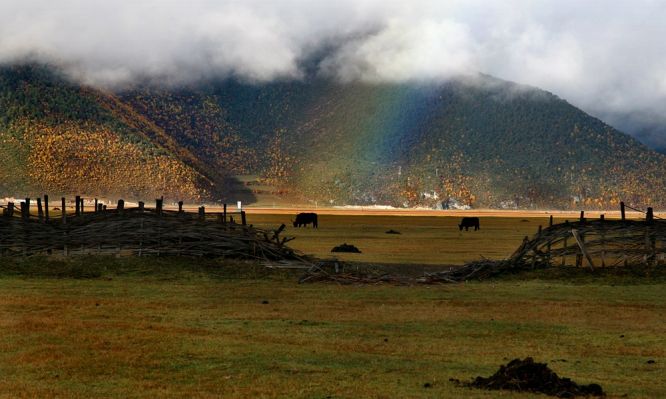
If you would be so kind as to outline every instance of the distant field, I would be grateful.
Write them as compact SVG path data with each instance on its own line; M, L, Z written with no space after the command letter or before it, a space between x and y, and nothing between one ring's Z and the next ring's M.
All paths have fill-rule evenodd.
M481 217L481 230L459 232L458 225L460 217L348 215L331 215L323 214L319 216L319 228L293 228L289 220L296 213L274 214L257 214L248 209L248 222L260 227L275 228L282 223L288 224L285 234L297 238L289 244L294 248L319 257L330 258L334 255L339 259L365 262L457 265L483 257L498 259L508 257L519 247L524 237L535 234L539 225L548 226L548 217L517 218L513 217ZM333 254L329 251L335 246L344 243L356 245L363 254ZM390 228L399 231L400 235L385 234Z
M0 277L0 397L80 398L97 397L137 398L174 397L285 398L541 398L545 396L479 391L454 386L448 378L470 379L478 375L489 375L511 358L531 356L548 363L558 373L582 383L600 383L612 398L666 398L666 300L663 281L591 278L575 283L559 280L510 280L427 287L297 285L295 276L270 274L252 265L238 265L244 275L228 271L228 265L212 261L135 258L123 259L105 258L39 265L33 261L16 264L9 275L4 263ZM87 274L95 279L70 278ZM35 277L41 273L62 278Z

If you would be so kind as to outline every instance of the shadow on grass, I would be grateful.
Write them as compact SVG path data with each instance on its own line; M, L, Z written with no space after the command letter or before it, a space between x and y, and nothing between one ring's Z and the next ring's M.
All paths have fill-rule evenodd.
M522 271L517 273L507 274L493 278L493 280L500 281L550 280L555 281L569 282L573 284L594 284L627 285L661 283L666 283L666 265L659 266L638 266L616 267L597 268L593 270L586 268L579 268L568 266L563 267L555 266L536 270Z
M230 259L217 259L174 257L122 257L100 256L81 256L68 258L42 257L16 258L2 258L0 264L0 278L5 277L81 279L106 279L120 277L139 278L155 280L184 280L200 278L227 280L231 279L292 281L296 284L303 270L269 269L257 261ZM556 281L579 284L629 285L666 283L666 265L655 267L622 267L589 269L569 267L552 267L501 275L485 280L475 281L524 281L535 280ZM392 265L354 263L348 265L346 272L412 277L425 273L446 270L448 266L418 265Z
M35 257L25 258L3 258L0 267L0 278L12 276L31 278L62 278L85 279L100 279L118 277L126 277L145 278L165 280L178 280L194 278L229 279L292 279L297 280L298 273L287 270L271 271L256 261L252 261L229 259L212 259L176 257L123 257L119 258L108 256L82 256L67 258Z

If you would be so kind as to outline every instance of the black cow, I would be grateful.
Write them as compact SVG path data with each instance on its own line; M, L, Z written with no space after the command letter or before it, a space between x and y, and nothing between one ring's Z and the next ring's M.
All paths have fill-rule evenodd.
M309 224L313 224L313 228L318 228L318 222L316 213L300 213L296 216L296 220L292 222L294 227L301 227L301 226L305 227Z
M479 218L477 217L464 217L459 225L458 224L460 232L461 230L462 232L463 226L467 232L469 228L470 227L474 227L474 231L478 230L480 229L480 225Z

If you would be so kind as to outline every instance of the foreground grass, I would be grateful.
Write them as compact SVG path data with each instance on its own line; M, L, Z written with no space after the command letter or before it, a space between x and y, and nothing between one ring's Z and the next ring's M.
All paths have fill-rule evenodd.
M454 386L447 379L489 375L510 358L530 356L549 363L556 372L582 383L598 382L614 397L647 398L666 397L666 298L663 294L666 284L645 279L605 278L573 284L559 278L501 281L425 287L297 285L292 276L269 274L255 265L161 259L98 260L94 258L55 263L36 260L5 265L0 272L0 395L7 397L186 397L387 398L410 397L529 398L537 395L476 391ZM96 271L90 275L81 274L85 269Z

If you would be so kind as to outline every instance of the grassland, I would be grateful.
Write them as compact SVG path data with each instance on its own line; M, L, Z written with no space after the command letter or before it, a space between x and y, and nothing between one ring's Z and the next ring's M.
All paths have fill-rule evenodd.
M448 378L464 379L490 374L509 359L530 356L548 363L556 372L582 383L599 382L612 397L647 398L666 397L666 274L662 268L647 276L600 269L593 276L583 269L576 274L541 271L484 282L431 286L341 286L330 284L298 285L296 272L268 270L258 264L215 260L154 258L0 259L0 397L76 397L383 398L536 398L540 395L478 391L454 386ZM286 235L295 235L294 247L315 255L330 256L330 247L345 241L359 246L365 253L343 258L367 262L394 263L391 269L409 272L483 257L504 258L541 224L546 225L546 218L482 218L480 232L458 232L458 218L396 216L322 215L318 230L288 228ZM269 227L289 222L289 215L248 214L249 223ZM400 235L385 235L389 227L401 231Z
M528 217L524 218L504 217L481 217L481 229L477 231L459 231L458 226L461 217L408 216L329 215L325 214L319 216L319 228L293 228L289 222L294 215L256 214L250 213L248 217L249 222L261 227L274 228L282 223L289 224L284 234L297 238L289 245L308 254L329 258L333 255L340 259L352 261L424 265L442 264L459 265L472 260L478 259L482 256L493 259L501 259L509 256L519 247L524 237L535 234L539 225L548 226L548 217ZM355 245L361 250L362 254L331 254L330 249L344 242ZM400 235L386 234L389 229L399 230Z
M536 395L475 391L454 386L448 379L488 375L509 358L531 356L548 363L559 373L584 383L599 382L613 397L654 398L666 396L666 301L663 282L616 276L597 277L576 283L535 275L524 281L514 279L480 283L426 287L297 285L290 274L270 274L255 265L166 259L110 259L93 258L62 262L33 261L5 264L0 281L0 397L66 397L395 398L465 397L474 398L528 398Z

